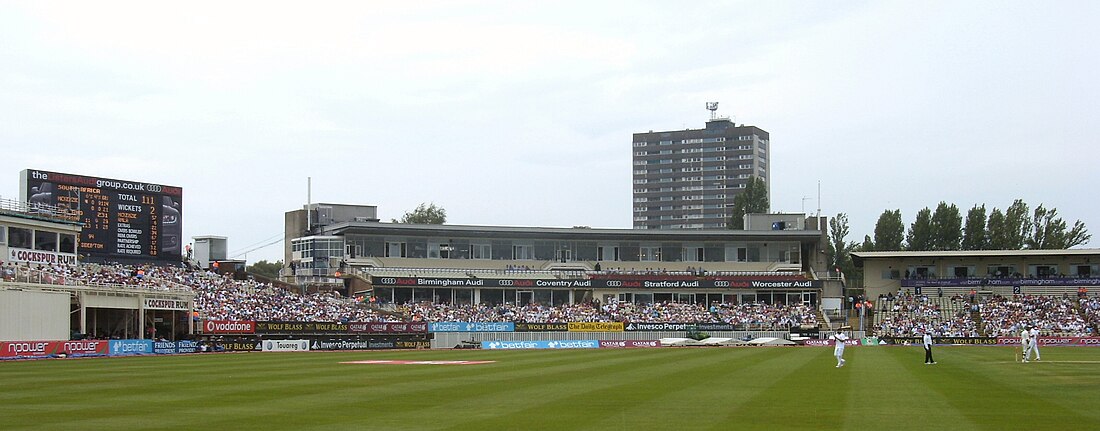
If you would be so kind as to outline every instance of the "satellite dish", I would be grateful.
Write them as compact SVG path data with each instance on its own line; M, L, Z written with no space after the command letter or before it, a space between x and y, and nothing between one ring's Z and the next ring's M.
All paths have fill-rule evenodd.
M706 109L710 111L711 111L711 120L717 119L716 118L716 111L718 107L719 102L706 102Z

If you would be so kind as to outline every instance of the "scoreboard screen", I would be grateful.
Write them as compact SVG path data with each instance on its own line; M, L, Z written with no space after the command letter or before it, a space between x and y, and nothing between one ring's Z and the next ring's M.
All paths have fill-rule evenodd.
M45 204L76 211L83 225L77 253L103 259L179 261L181 255L182 241L182 188L142 182L110 179L28 169L21 172L21 198L32 205Z

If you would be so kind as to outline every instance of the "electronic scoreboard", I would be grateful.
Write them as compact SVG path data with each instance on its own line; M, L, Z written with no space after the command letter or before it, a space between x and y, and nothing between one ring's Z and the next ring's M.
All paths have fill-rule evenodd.
M101 259L179 261L182 247L182 188L173 186L26 169L21 172L21 198L32 206L39 204L51 205L75 211L83 225L77 253Z

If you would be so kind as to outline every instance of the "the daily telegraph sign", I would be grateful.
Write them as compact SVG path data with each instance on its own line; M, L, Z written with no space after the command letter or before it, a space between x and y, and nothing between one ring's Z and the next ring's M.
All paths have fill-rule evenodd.
M544 289L595 288L626 289L648 289L671 288L677 289L694 288L737 289L816 289L822 287L822 282L813 280L774 280L765 278L757 279L721 279L711 278L687 280L645 279L530 279L464 278L395 277L373 277L373 285L391 287L420 287L519 288Z

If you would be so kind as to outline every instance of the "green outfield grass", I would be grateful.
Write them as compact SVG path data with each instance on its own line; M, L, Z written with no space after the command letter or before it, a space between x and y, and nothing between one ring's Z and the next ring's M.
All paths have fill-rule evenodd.
M513 351L377 351L346 353L260 353L0 362L0 429L192 430L526 430L683 430L714 429L991 430L1100 429L1100 348L1045 348L1042 363L1015 363L1013 347L936 347L938 365L924 365L920 347L849 347L847 367L836 369L831 348L689 348ZM489 360L498 362L480 365L349 365L340 361L379 360Z

